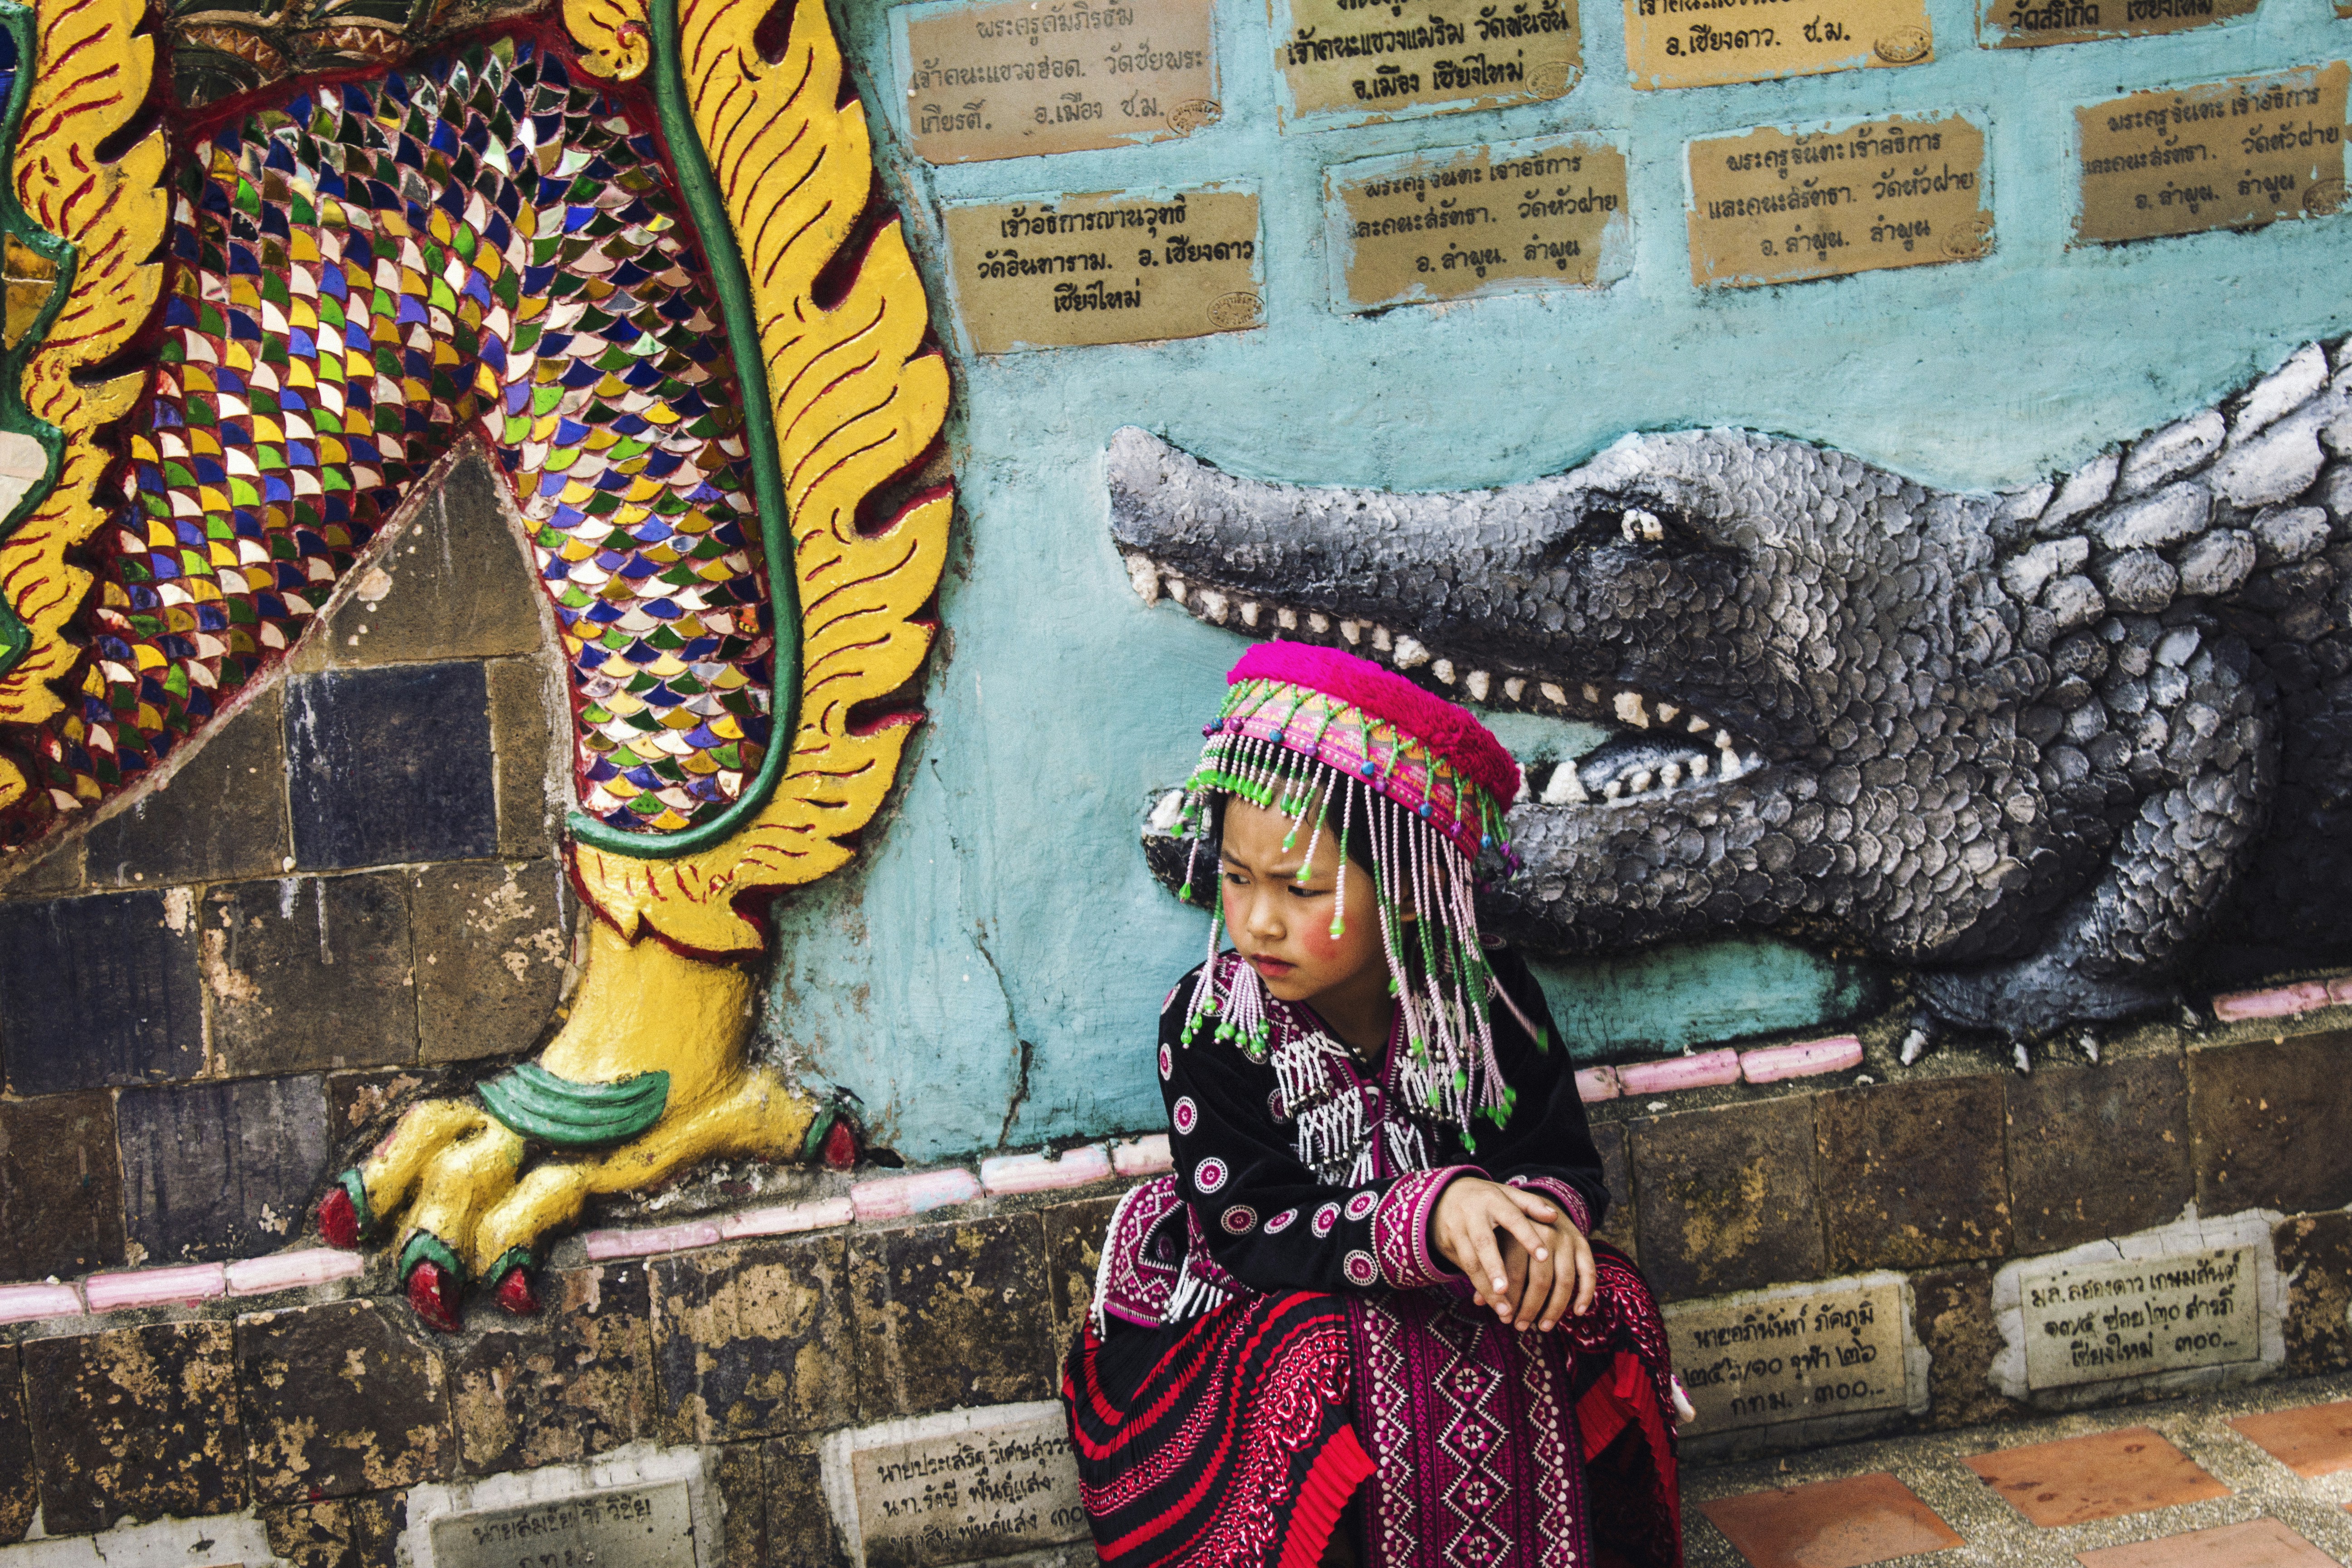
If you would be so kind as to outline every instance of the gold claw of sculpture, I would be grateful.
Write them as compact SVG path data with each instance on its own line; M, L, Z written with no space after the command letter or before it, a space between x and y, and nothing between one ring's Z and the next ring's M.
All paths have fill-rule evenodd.
M646 5L627 0L563 0L562 15L567 31L583 50L582 65L593 73L617 81L634 80L642 75L651 63L650 23Z

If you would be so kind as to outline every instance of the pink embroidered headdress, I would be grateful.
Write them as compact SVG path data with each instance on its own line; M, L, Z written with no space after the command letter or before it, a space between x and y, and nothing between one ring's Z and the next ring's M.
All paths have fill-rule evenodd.
M1521 786L1518 764L1475 716L1374 664L1336 649L1278 641L1252 647L1228 675L1228 695L1187 789L1177 833L1192 840L1192 866L1213 830L1212 796L1234 795L1293 819L1284 847L1295 847L1303 831L1310 859L1328 821L1336 822L1343 849L1332 931L1339 935L1349 909L1346 844L1369 846L1374 904L1407 1041L1406 1083L1429 1109L1445 1112L1467 1132L1474 1114L1507 1115L1509 1093L1496 1065L1488 1007L1496 986L1478 934L1472 893L1474 867L1486 851L1514 864L1503 815ZM1218 1037L1262 1058L1270 1031L1262 981L1250 965L1217 963L1222 905L1210 927L1209 955L1188 1010L1185 1042L1211 1017Z

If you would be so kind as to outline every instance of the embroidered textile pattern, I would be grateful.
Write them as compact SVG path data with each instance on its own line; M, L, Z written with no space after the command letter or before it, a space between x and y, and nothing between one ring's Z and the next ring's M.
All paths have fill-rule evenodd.
M1395 1181L1381 1202L1373 1224L1374 1247L1381 1280L1393 1289L1419 1288L1439 1283L1448 1276L1428 1246L1429 1225L1437 1203L1451 1182L1458 1176L1485 1174L1475 1166L1453 1166L1408 1173Z
M501 43L428 70L320 89L191 147L175 191L172 275L149 428L131 437L125 502L86 622L94 649L74 708L50 721L35 742L48 795L11 816L5 832L19 838L49 812L90 805L143 775L295 639L408 487L466 430L484 435L514 484L581 693L579 787L585 809L614 826L683 828L739 795L768 738L772 647L744 475L739 395L652 139L530 44Z

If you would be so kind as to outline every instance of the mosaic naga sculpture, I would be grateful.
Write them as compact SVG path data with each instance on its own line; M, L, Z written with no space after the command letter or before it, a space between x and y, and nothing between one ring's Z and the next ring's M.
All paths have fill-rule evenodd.
M157 46L137 0L43 0L0 10L16 47L14 165L0 228L56 271L55 291L0 368L0 843L18 852L156 780L171 757L260 689L390 522L467 440L484 445L510 486L557 616L577 710L571 872L593 918L567 1022L538 1056L460 1099L419 1103L320 1208L331 1241L390 1240L418 1311L451 1328L469 1278L522 1311L539 1245L595 1194L636 1191L718 1155L790 1160L855 1151L855 1130L753 1058L748 1044L764 899L841 867L890 782L914 712L887 704L924 659L952 504L944 487L884 500L934 446L950 395L920 282L895 221L870 206L871 152L821 0L567 0L559 25L523 17L456 49L439 41L491 14L462 4L184 9L170 28L176 103L155 83Z
M2342 900L2352 871L2352 361L2313 343L2223 406L2198 412L2054 481L2004 494L1941 491L1803 441L1724 428L1627 436L1571 472L1488 490L1412 494L1260 482L1222 472L1138 429L1119 432L1108 453L1112 531L1138 592L1248 636L1308 638L1352 647L1476 703L1608 723L1614 736L1586 756L1536 766L1510 820L1527 865L1484 893L1494 925L1538 950L1581 955L1759 928L1868 953L1912 971L1918 1009L1905 1059L1952 1027L1996 1035L2026 1067L2029 1044L2071 1029L2095 1058L2099 1026L2173 1005L2182 987L2352 959Z

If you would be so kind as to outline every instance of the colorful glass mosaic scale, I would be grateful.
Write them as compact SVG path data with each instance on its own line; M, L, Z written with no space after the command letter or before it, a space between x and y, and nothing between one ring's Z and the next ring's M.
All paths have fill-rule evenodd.
M296 637L414 481L468 431L481 434L509 475L561 625L580 702L578 779L583 809L608 825L674 831L707 819L740 795L769 740L773 648L732 367L654 140L609 94L575 83L561 61L526 42L509 41L373 82L324 87L197 142L183 163L172 234L173 266L151 417L131 439L124 510L86 618L96 655L82 679L79 706L51 719L37 742L48 799L27 798L8 837L23 837L49 813L89 805L141 777Z

